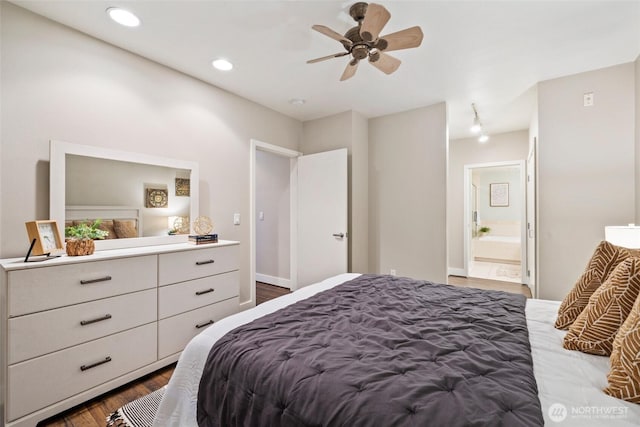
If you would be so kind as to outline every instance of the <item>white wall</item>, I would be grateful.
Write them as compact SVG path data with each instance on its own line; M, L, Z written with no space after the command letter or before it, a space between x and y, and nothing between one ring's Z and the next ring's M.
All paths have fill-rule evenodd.
M604 239L604 225L619 225L633 222L635 215L634 125L635 115L634 63L621 65L541 82L538 89L539 125L538 164L538 224L539 266L538 285L540 298L562 300L584 268L599 241ZM583 107L584 92L594 92L594 107Z
M257 149L256 154L256 250L256 272L258 280L281 286L289 286L290 272L290 159L285 157ZM260 219L260 213L264 215Z
M352 272L368 272L368 155L368 124L367 119L357 112L349 111L314 120L304 122L302 136L299 150L304 154L311 154L343 148L348 148L348 207L349 211L348 226L348 269Z
M526 160L527 156L528 137L527 130L497 134L493 134L488 142L483 144L478 143L477 138L468 138L452 140L449 145L449 170L448 204L447 219L449 250L449 268L459 270L464 270L464 165L519 160Z
M446 196L447 178L447 115L445 102L435 105L369 120L369 267L371 271L388 274L392 268L400 275L445 283L447 279Z
M24 256L27 248L26 221L48 218L49 139L53 139L200 162L200 214L210 216L221 239L241 241L241 303L250 299L249 266L249 139L254 138L296 150L301 132L301 123L259 105L26 11L10 3L2 2L1 31L2 140L0 228L3 234L0 244L0 257ZM232 218L237 211L243 219L241 226L233 226Z

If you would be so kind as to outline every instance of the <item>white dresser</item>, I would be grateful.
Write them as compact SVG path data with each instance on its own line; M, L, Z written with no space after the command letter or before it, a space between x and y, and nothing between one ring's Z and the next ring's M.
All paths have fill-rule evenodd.
M63 257L49 261L24 263L22 259L1 259L0 317L2 335L0 339L1 384L0 401L3 423L11 427L34 426L40 421L175 361L190 339L215 321L239 311L239 242L222 241L217 244L205 245L178 244L105 251L82 257Z

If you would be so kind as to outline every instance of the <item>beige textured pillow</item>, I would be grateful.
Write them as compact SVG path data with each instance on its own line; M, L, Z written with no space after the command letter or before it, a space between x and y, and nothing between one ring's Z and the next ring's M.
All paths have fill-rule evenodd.
M559 329L566 329L572 324L587 305L591 296L608 277L615 268L623 261L631 256L640 256L640 251L625 248L614 245L606 241L602 241L597 247L584 272L577 281L573 288L564 299L559 308L557 318L554 326Z
M592 294L588 304L571 326L564 339L563 346L570 350L577 350L587 353L602 355L611 355L613 342L619 329L626 320L634 305L636 299L640 293L640 258L633 257L627 259L618 265L607 280Z
M611 369L607 377L609 384L604 390L608 395L631 402L640 404L640 295L636 300L631 312L617 334L613 344L613 349L610 360L611 365Z
M138 235L135 224L135 220L113 220L115 232L117 238L131 238L138 237Z

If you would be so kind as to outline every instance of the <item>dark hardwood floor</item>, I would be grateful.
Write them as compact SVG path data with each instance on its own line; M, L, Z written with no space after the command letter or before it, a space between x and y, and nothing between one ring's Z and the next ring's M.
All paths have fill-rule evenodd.
M455 286L479 288L489 290L498 290L513 293L523 294L528 298L532 298L531 291L529 287L525 285L509 282L477 278L469 278L457 276L448 276L448 283Z
M175 363L166 367L145 376L135 381L120 387L83 404L70 409L58 415L43 421L37 425L43 427L105 427L107 416L123 405L140 397L150 393L162 387L167 384L175 368Z
M256 282L256 304L260 304L264 302L282 295L287 294L292 292L289 289L282 287L269 284L262 282Z
M160 388L167 384L175 368L175 363L148 375L62 413L38 424L41 427L104 427L108 415L123 405ZM523 294L530 298L531 294L527 286L506 282L483 279L467 278L455 276L449 276L449 284L459 286L498 290ZM256 282L256 300L258 304L291 292L289 289L260 282Z

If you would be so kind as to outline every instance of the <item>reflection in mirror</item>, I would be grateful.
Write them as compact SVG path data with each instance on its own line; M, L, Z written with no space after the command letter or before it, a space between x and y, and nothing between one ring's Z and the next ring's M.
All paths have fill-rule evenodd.
M95 242L97 250L181 242L186 240L190 230L189 223L198 216L197 201L197 163L111 150L51 140L50 201L51 218L65 226L84 221L102 220L101 227L109 232L108 240Z

